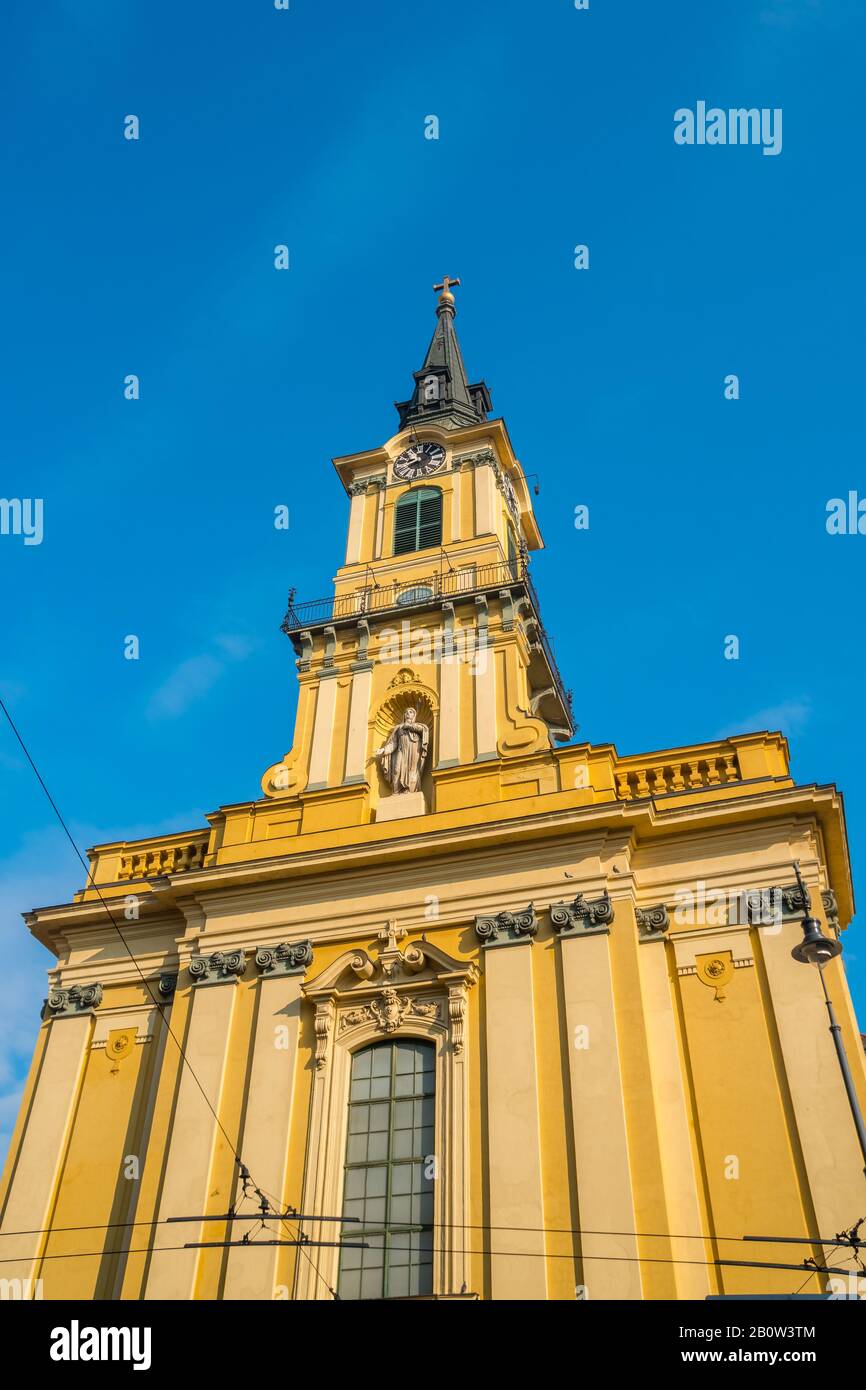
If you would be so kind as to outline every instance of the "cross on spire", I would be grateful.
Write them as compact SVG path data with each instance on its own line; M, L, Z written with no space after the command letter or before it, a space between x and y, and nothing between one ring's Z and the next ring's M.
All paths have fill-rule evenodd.
M453 295L450 294L450 286L458 286L462 283L459 278L452 278L445 275L442 282L433 286L434 292L442 292L442 298L447 297L453 301Z

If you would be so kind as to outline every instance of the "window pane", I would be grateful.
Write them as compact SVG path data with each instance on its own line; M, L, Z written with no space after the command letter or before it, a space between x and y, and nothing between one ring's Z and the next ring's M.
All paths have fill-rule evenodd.
M372 1054L371 1063L373 1076L390 1076L391 1068L391 1059L389 1046L383 1047L376 1047L370 1050Z
M394 1107L394 1120L395 1128L402 1129L412 1127L414 1123L414 1106L419 1103L408 1100L398 1100Z
M396 1064L395 1069L398 1075L407 1072L411 1073L415 1071L416 1049L412 1043L405 1042L396 1044Z
M365 1270L361 1277L360 1298L377 1298L382 1296L382 1269Z
M349 1114L349 1133L353 1134L366 1133L370 1127L369 1122L369 1115L370 1107L364 1103L351 1106Z
M365 1186L364 1175L364 1170L360 1169L347 1169L344 1190L344 1194L346 1199L358 1198L364 1195Z
M372 1053L369 1049L359 1053L354 1057L353 1062L352 1073L353 1079L359 1079L369 1077L371 1073L372 1059Z
M368 1160L378 1162L387 1159L388 1155L388 1136L387 1132L370 1135L368 1143L367 1154Z
M373 1167L366 1170L367 1177L366 1192L368 1196L384 1196L387 1189L387 1177L388 1169L384 1165L380 1167Z
M369 1128L371 1132L387 1130L389 1125L389 1105L386 1103L371 1104L369 1107L358 1107L370 1110Z
M350 1135L348 1140L347 1149L347 1163L361 1163L365 1161L367 1156L367 1135Z

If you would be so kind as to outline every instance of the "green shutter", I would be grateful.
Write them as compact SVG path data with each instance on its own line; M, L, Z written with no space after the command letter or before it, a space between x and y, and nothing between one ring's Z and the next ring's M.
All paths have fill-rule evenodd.
M418 488L404 495L397 504L395 512L394 555L399 555L442 546L442 493L436 488Z

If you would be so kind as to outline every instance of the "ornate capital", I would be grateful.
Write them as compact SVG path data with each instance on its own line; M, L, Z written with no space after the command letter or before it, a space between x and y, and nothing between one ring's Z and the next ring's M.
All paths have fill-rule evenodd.
M827 926L838 936L840 928L839 925L839 912L835 892L831 889L822 890L821 895Z
M745 914L738 912L737 919L760 925L767 922L775 922L784 917L796 915L808 911L811 905L808 890L804 893L797 884L784 887L777 886L747 890L742 896L742 900L745 904Z
M188 968L194 984L201 985L209 985L235 981L245 970L245 955L242 949L227 953L217 952L209 956L191 956Z
M311 940L307 939L299 942L290 943L282 942L275 946L265 946L257 948L255 955L255 963L262 976L280 976L302 974L312 964L313 952Z
M86 985L74 985L67 988L55 988L51 990L43 1008L43 1018L66 1018L78 1016L97 1008L102 1001L103 987L99 982Z
M363 479L351 483L348 488L349 497L354 497L365 494L369 485L369 480Z
M170 999L174 994L176 990L178 978L177 973L163 972L160 976L158 986L158 991L160 996L165 999Z
M667 932L670 926L670 919L667 905L663 903L652 907L643 909L636 908L635 914L640 936L644 938L655 938Z
M484 946L506 945L521 941L529 941L537 933L538 923L533 904L531 902L524 911L516 913L505 910L494 916L477 916L475 920L476 935Z
M582 894L578 894L572 902L551 905L550 912L552 925L561 935L586 934L595 931L607 931L614 918L613 903L606 892L601 898L590 901Z

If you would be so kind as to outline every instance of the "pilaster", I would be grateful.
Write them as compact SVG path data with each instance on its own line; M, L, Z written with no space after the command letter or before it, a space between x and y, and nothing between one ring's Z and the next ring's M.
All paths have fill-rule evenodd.
M259 975L257 1008L246 1112L241 1143L245 1163L255 1184L274 1202L282 1202L293 1101L300 1026L301 994L305 972L314 957L310 940L258 948L254 960ZM273 1299L278 1256L278 1247L251 1250L234 1247L228 1253L224 1297L230 1300ZM239 1210L252 1210L249 1202L242 1204L240 1187L234 1199Z
M606 896L590 902L580 894L573 902L551 906L551 922L558 932L571 1100L571 1123L574 1149L584 1281L590 1300L629 1300L642 1298L634 1199L631 1178L610 951L610 928L614 915L611 900Z
M167 1160L153 1241L153 1251L143 1298L185 1300L194 1297L200 1252L175 1247L209 1238L202 1231L219 1229L218 1223L186 1223L181 1227L165 1223L169 1217L206 1214L211 1185L210 1177L227 1064L237 982L245 967L243 951L191 957L189 970L194 982L191 1014L184 1046L186 1065L181 1067L175 1111L167 1148Z
M523 912L476 918L476 932L483 947L487 1069L488 1169L490 1204L491 1297L496 1300L544 1300L547 1296L538 1088L532 978L531 942L538 926L531 903Z

